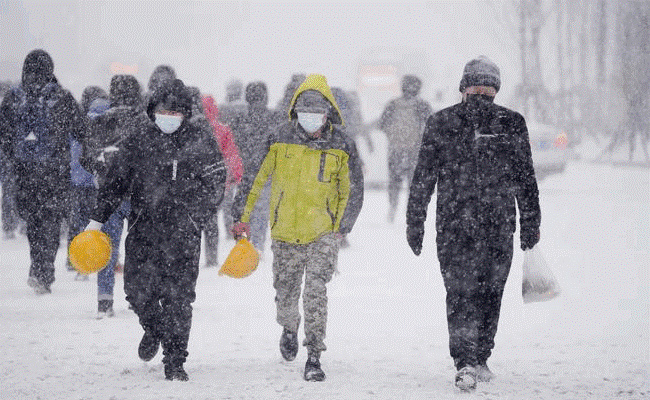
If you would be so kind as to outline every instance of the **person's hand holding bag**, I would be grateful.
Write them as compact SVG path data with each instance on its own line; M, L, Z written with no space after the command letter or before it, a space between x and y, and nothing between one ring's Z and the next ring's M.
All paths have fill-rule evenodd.
M527 250L531 249L539 242L540 238L540 231L538 227L521 227L520 236L520 245L522 250Z
M240 239L242 237L250 238L250 226L248 223L240 222L235 222L231 228L231 232L233 236L236 240Z

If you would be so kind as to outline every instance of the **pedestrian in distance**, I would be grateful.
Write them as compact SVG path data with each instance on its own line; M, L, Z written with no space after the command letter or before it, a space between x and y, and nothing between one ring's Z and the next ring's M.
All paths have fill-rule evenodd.
M87 168L93 172L97 187L101 187L106 184L107 175L112 163L119 158L119 154L128 137L132 135L142 135L153 123L146 115L142 102L141 86L135 77L131 75L116 75L111 78L109 93L110 107L102 114L88 120L88 134L85 148L86 152L82 161ZM110 259L106 267L99 271L97 277L98 292L97 301L97 319L114 316L113 303L116 266L119 260L119 253L124 222L130 211L130 197L125 196L118 207L103 225L101 230L109 236L112 244ZM90 107L96 107L97 99Z
M195 287L198 276L201 245L201 232L216 210L223 195L226 172L214 135L191 123L192 111L191 94L180 79L166 82L153 94L147 107L147 114L152 122L142 133L129 135L123 142L108 169L104 183L100 185L98 200L88 229L99 229L119 207L124 198L130 197L131 203L125 247L124 286L127 300L138 317L144 333L138 348L139 357L145 361L151 361L162 345L165 379L184 381L190 379L184 368L192 318L192 304L196 298Z
M91 170L84 168L81 164L86 145L71 138L71 179L70 202L68 221L68 248L75 236L82 232L89 221L90 213L94 207L97 194L95 178ZM85 123L86 130L86 137L90 135L88 131L91 121L108 110L109 106L108 94L99 86L88 86L83 90L80 106ZM90 280L88 275L77 272L75 280ZM68 257L67 268L70 272L75 270Z
M277 321L283 328L280 340L280 352L286 361L294 360L298 351L298 330L301 320L299 305L303 275L305 280L303 300L305 338L302 344L309 350L303 377L308 381L321 381L326 378L320 363L321 352L326 350L325 339L327 315L326 285L331 279L336 268L340 242L343 236L351 231L361 209L363 200L363 177L360 162L354 142L335 126L342 124L341 113L324 76L315 74L308 76L295 92L288 108L288 120L279 126L268 139L266 153L255 175L246 173L239 189L233 210L233 233L235 237L250 236L251 214L267 180L271 178L270 212L274 285L276 292Z
M241 180L243 175L243 164L238 147L235 141L234 136L230 127L221 123L219 117L219 110L212 95L201 96L202 108L203 112L218 143L227 169L227 175L223 200L219 207L219 213L215 214L206 227L205 236L205 267L214 267L218 265L219 221L219 214L223 215L224 224L227 235L231 235L232 219L231 212L234 195L234 190Z
M15 204L16 180L13 171L12 165L9 159L0 148L0 183L2 187L1 200L1 217L3 236L3 240L10 240L16 238L16 233L19 229L24 230L24 223L18 215ZM0 105L5 95L11 90L11 86L10 82L0 82Z
M247 112L243 120L241 135L237 139L244 164L244 174L255 176L260 165L267 152L267 142L276 125L272 111L268 109L268 92L266 84L260 80L247 84L245 91L245 99L247 103ZM262 256L265 250L269 219L269 206L271 187L270 181L267 180L250 215L250 241Z
M417 256L421 253L428 206L432 195L437 189L436 224L437 254L445 287L450 353L456 368L455 385L464 392L476 389L477 381L489 381L494 375L487 366L494 344L504 287L511 267L517 208L520 216L520 243L523 250L533 248L539 240L541 218L537 186L526 123L522 115L494 103L494 99L501 83L499 68L487 57L481 56L466 63L459 88L463 101L438 112L428 119L417 163L411 184L406 216L408 244Z
M387 104L379 120L379 129L386 134L388 141L388 188L389 206L388 221L392 223L396 213L403 179L409 185L414 171L426 121L432 113L432 109L429 103L419 97L422 84L421 80L413 75L405 75L402 79L402 96L392 100Z
M39 49L30 52L24 60L21 84L10 91L4 98L0 107L0 147L11 163L16 181L16 205L19 215L26 223L26 231L30 247L30 265L28 283L37 294L51 293L51 286L55 279L55 259L60 243L61 225L67 216L71 176L70 167L71 153L70 148L71 138L83 143L85 134L84 121L78 104L70 92L63 88L55 77L53 60L46 51Z

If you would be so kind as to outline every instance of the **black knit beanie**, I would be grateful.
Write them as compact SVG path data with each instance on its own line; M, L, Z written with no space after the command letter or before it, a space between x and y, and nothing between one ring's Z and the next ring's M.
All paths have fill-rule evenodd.
M459 90L462 94L467 87L476 86L489 86L494 88L498 92L500 88L500 73L499 69L490 59L485 56L480 56L468 62L464 69L462 78L460 82Z

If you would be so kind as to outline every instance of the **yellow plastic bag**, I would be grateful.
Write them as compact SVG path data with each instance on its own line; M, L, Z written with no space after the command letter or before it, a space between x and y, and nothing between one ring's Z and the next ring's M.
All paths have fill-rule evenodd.
M259 255L257 251L251 243L245 238L243 238L238 241L230 252L219 272L219 275L226 275L235 278L243 278L249 275L256 270L259 262Z
M107 234L98 230L90 230L82 232L73 238L68 250L68 256L71 263L78 272L82 274L89 274L100 271L107 265L111 257L111 240Z

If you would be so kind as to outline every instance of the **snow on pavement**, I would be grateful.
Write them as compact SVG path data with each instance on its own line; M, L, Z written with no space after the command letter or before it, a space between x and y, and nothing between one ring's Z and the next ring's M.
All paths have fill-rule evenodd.
M96 274L87 282L76 281L64 266L65 250L59 251L53 294L37 297L26 284L29 259L26 237L0 242L0 384L3 399L486 399L650 399L650 311L650 189L648 169L617 167L572 161L566 172L540 182L542 214L542 249L563 290L561 297L545 303L523 304L521 297L521 274L522 252L517 248L504 298L495 351L488 364L498 377L472 394L459 394L452 384L454 372L447 346L444 291L435 254L435 230L431 205L422 255L415 258L406 244L404 217L392 225L386 222L387 193L369 190L359 221L349 238L352 247L340 251L339 273L328 286L330 302L327 348L321 359L328 379L320 384L301 380L306 353L302 347L295 362L282 361L277 347L281 329L275 322L274 292L271 283L271 253L268 244L263 262L255 273L242 281L218 276L215 269L201 269L186 368L190 382L165 382L159 353L149 364L137 359L137 346L143 331L125 302L121 275L116 276L115 317L96 321ZM222 240L219 253L222 260L235 242ZM400 215L405 214L405 193L400 200Z

